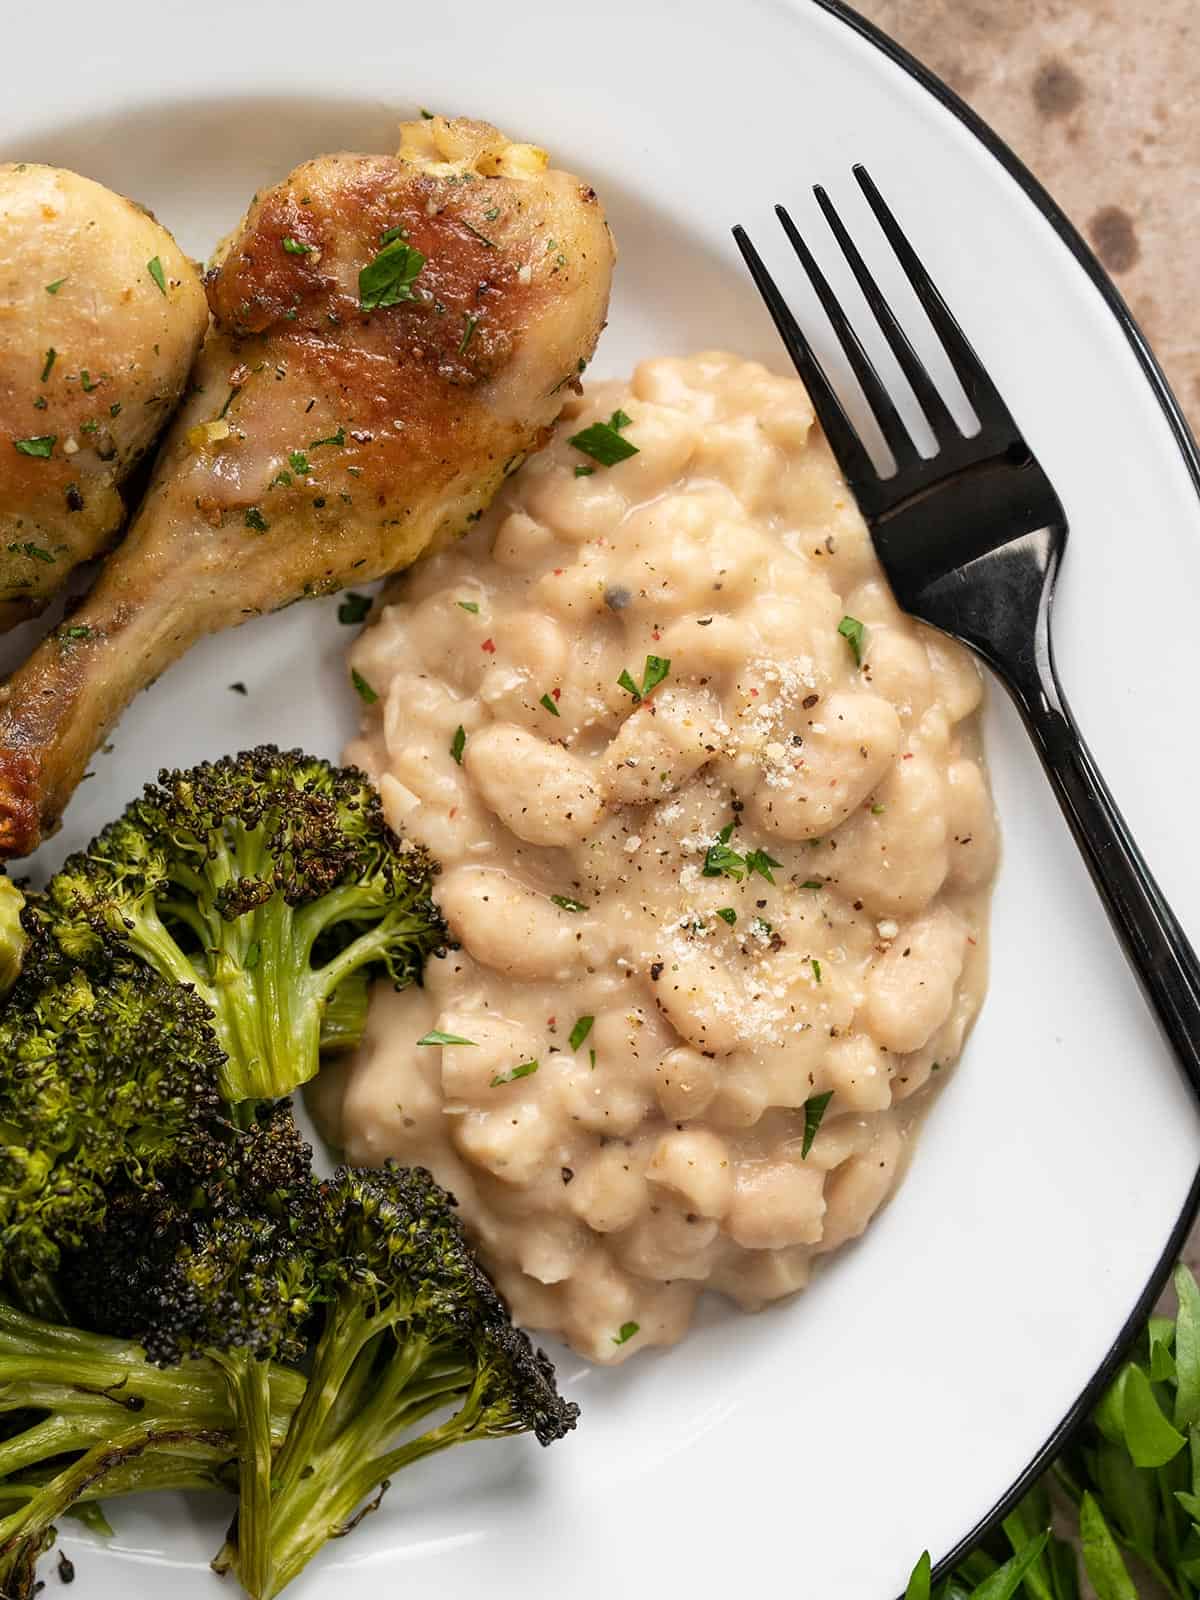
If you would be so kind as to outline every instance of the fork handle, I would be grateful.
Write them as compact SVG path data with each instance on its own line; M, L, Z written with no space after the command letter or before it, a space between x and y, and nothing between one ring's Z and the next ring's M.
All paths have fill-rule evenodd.
M1142 856L1076 724L1056 674L1044 622L1026 681L1005 679L1030 733L1065 817L1139 982L1194 1091L1200 1096L1200 960Z

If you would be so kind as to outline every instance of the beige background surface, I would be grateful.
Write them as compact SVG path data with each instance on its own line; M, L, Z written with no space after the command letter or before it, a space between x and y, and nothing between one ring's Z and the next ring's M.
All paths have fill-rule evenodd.
M1195 307L1200 240L1200 6L1196 0L851 0L863 14L890 33L948 82L1013 146L1084 233L1120 288L1159 356L1195 431L1200 431L1200 316Z

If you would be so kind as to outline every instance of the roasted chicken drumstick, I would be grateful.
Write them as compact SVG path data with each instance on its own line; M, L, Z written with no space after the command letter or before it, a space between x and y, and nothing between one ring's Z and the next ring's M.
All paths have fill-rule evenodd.
M311 161L256 199L206 283L213 322L193 375L193 388L167 440L141 511L85 601L0 691L0 855L23 856L56 824L91 755L132 696L200 638L296 600L389 573L464 530L522 458L544 440L603 326L614 251L601 208L591 187L563 172L549 171L543 151L510 142L485 123L437 118L405 126L398 156L334 155Z
M200 277L166 230L136 204L73 172L33 163L0 163L0 630L38 613L76 565L107 547L125 519L119 484L167 424L181 394L209 318Z

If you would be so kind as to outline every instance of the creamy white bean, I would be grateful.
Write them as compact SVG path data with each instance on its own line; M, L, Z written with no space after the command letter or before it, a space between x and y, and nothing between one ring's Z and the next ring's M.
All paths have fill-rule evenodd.
M436 894L460 948L430 965L424 990L376 991L366 1043L354 1059L321 1075L314 1099L325 1128L355 1162L423 1162L454 1192L518 1321L562 1334L581 1353L604 1363L680 1338L705 1286L753 1309L804 1286L816 1258L859 1234L895 1183L932 1078L955 1062L984 992L986 915L998 839L978 742L979 671L963 650L899 612L800 384L726 354L644 362L629 385L600 385L570 403L553 444L521 469L483 525L406 576L353 650L353 666L379 697L349 755L377 777L388 816L445 863ZM621 409L637 454L606 468L570 444L569 436ZM639 699L646 675L652 656L671 663L663 682ZM434 1030L471 1044L420 1044Z

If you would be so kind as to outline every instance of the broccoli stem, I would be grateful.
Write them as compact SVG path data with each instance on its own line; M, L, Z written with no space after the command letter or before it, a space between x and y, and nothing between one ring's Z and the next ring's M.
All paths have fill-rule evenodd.
M238 1425L238 1467L239 1501L237 1515L237 1536L240 1574L245 1587L253 1596L267 1592L270 1568L269 1538L272 1498L272 1462L271 1401L268 1363L243 1350L215 1353L213 1359L225 1375Z

